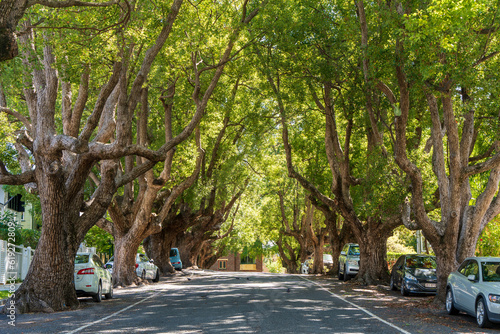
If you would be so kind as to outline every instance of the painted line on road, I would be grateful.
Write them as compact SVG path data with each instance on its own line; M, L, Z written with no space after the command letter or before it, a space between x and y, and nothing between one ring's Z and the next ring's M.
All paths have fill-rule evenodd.
M160 294L160 292L158 292L154 294L139 301L120 310L110 315L83 326L71 331L65 333L68 334L73 334L78 332L84 329L94 325L111 318L135 306L139 304Z
M381 318L364 308L342 297L331 291L322 285L316 282L301 276L298 276L301 278L314 284L318 286L329 293L333 296L341 300L362 311L374 318L401 332L402 333L407 334L411 334L411 333L385 320Z

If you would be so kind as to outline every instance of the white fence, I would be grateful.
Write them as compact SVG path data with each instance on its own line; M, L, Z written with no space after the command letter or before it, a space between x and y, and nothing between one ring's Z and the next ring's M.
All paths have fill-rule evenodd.
M32 260L34 254L34 250L29 247L17 246L9 244L10 248L8 248L8 243L4 240L0 240L0 284L7 284L7 279L12 277L16 272L16 278L23 280L26 276ZM12 249L14 252L12 257Z

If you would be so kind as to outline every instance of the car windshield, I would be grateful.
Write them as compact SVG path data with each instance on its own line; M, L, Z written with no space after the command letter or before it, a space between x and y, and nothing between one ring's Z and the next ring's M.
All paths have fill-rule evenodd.
M357 246L351 246L349 249L348 255L360 255L359 246L355 245Z
M500 262L496 262L492 261L490 262L481 262L483 277L483 281L494 282L499 282L500 280Z
M89 261L89 255L76 255L75 262L75 264L79 264L88 263Z
M420 256L416 257L407 257L406 262L406 267L408 268L435 269L437 265L436 264L435 258L431 256Z

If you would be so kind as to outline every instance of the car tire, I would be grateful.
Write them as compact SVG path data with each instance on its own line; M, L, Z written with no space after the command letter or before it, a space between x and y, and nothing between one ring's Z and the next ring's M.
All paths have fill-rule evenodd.
M398 290L397 289L397 288L395 284L393 275L391 275L390 282L390 289L394 291Z
M111 282L110 287L110 289L109 293L106 293L105 296L106 299L112 299L113 297L113 285Z
M451 289L450 287L447 291L446 296L446 301L445 305L447 313L450 315L454 315L458 314L459 311L456 308L454 304L454 297Z
M488 318L488 312L487 305L482 297L480 297L477 302L476 305L476 319L477 323L480 328L490 327L491 323Z
M102 301L102 285L101 281L99 281L97 293L96 294L92 296L93 300L98 303Z
M343 280L344 276L344 274L341 274L341 265L339 264L338 274L338 278L339 280Z
M404 281L401 281L401 285L400 292L401 290L401 295L406 296L410 295L409 294L409 293L405 286Z
M349 280L349 275L347 274L347 270L345 264L344 266L343 277L343 281L345 282Z
M151 281L155 282L158 282L160 278L159 272L160 271L156 270L156 274L154 279Z

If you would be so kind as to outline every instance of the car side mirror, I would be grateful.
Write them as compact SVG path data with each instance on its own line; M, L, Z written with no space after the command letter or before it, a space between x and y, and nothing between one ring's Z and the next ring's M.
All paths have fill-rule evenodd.
M345 251L341 251L341 255L346 255L346 252Z
M468 275L467 278L468 280L473 282L477 280L476 279L475 275Z

